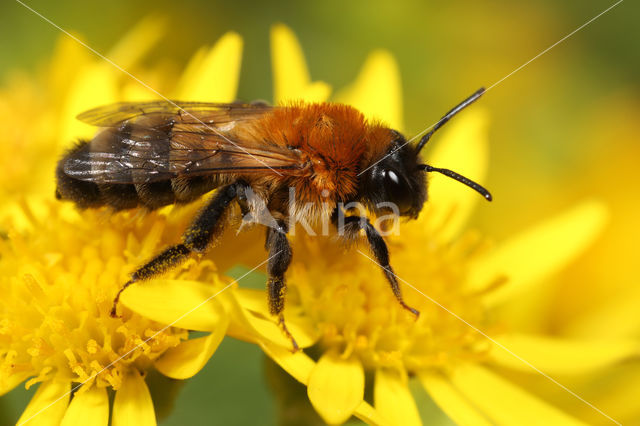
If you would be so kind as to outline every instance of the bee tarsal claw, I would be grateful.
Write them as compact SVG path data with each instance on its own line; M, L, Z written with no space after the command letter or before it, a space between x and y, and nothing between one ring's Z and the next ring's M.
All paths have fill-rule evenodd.
M300 349L295 339L286 326L284 319L284 318L281 314L279 317L278 324L281 329L287 338L291 341L292 347L292 352L294 353L298 351Z

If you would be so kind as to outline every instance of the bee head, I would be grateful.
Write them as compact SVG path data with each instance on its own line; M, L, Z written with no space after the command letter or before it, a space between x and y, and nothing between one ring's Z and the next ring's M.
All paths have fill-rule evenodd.
M361 197L371 210L379 214L397 211L402 216L416 218L421 210L427 196L426 189L426 179L425 172L419 167L416 147L407 143L405 138L398 132L392 130L393 141L385 156L381 160L365 171L363 178L362 191Z
M389 150L384 157L364 172L361 197L375 213L382 214L397 212L401 215L416 219L427 199L427 187L426 172L438 172L460 182L481 194L488 201L492 201L492 196L489 191L477 183L451 170L419 163L419 151L423 145L410 145L400 133L392 130L394 139Z
M458 113L481 97L485 92L485 88L480 88L442 117L420 140L416 145L410 145L398 131L390 130L392 134L390 148L384 156L365 171L360 197L375 213L392 212L397 212L402 216L417 217L427 199L426 182L426 172L438 172L460 182L478 192L490 202L492 197L489 191L475 182L451 170L418 163L419 153L434 133Z

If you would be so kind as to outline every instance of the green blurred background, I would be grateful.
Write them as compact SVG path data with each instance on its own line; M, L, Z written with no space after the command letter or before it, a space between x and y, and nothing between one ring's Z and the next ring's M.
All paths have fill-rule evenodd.
M182 66L199 47L212 44L224 33L233 29L245 39L239 99L272 99L269 35L271 25L280 21L293 29L303 46L313 80L325 80L337 89L353 81L370 50L387 48L398 60L403 82L405 132L412 134L431 124L450 107L482 85L488 87L614 3L600 0L576 1L467 1L427 2L412 0L392 2L364 1L281 2L184 0L180 2L161 0L95 2L27 0L27 4L64 29L78 35L99 52L106 52L135 24L148 15L166 17L169 29L148 62L168 61ZM487 184L494 194L495 203L478 209L472 223L497 241L587 197L598 197L609 203L612 219L606 232L583 258L557 278L559 294L579 295L569 306L549 307L548 320L539 330L560 334L568 332L554 326L568 317L582 315L603 300L625 299L640 303L635 267L637 256L639 196L640 74L640 4L627 0L490 91L481 102L490 112L491 167ZM184 386L174 412L163 424L270 424L275 417L275 407L265 379L261 354L255 346L227 339L206 370ZM17 2L6 0L0 6L0 81L3 87L16 71L37 72L50 57L61 32ZM14 423L27 402L28 393L20 389L0 399L0 424Z

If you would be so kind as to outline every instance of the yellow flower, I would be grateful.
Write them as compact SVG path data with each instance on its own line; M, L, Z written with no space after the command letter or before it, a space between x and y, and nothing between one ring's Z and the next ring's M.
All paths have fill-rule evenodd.
M570 340L552 336L532 335L517 328L519 312L509 312L509 300L530 295L531 290L567 264L591 244L606 222L606 209L599 201L589 200L493 247L477 233L463 229L479 197L467 188L441 176L430 177L430 200L418 220L402 225L400 237L389 237L393 265L403 285L406 302L422 312L417 321L399 306L385 280L364 247L346 251L328 238L295 236L293 243L294 259L288 275L289 292L285 312L288 328L304 350L292 353L289 342L268 313L263 290L239 289L233 294L234 306L228 334L260 345L268 356L306 387L310 402L327 423L343 423L353 415L373 424L409 425L421 423L419 408L408 385L411 377L417 377L423 388L452 420L460 424L581 424L580 420L513 383L501 373L508 371L555 375L574 375L600 370L637 353L638 344L627 340L595 341ZM333 97L401 129L399 74L392 56L383 51L372 53L355 83ZM449 124L429 157L429 164L448 167L481 181L487 170L487 114L477 105ZM277 25L272 32L272 51L276 102L297 98L318 101L328 100L329 86L311 81L299 46L289 29ZM157 296L166 287L145 285L132 288L127 306L140 313L147 309L140 301ZM373 398L365 398L365 388L373 389Z
M154 368L170 378L185 379L198 372L216 349L225 334L229 317L220 297L201 307L198 312L207 316L203 324L197 314L180 319L173 317L157 322L123 308L123 318L112 319L109 314L114 295L134 269L165 246L177 241L198 207L197 203L175 211L167 209L142 215L133 211L110 216L106 211L76 211L72 206L53 200L53 171L59 155L79 137L89 137L96 130L75 121L76 114L90 107L120 100L148 99L154 95L101 59L94 57L82 46L63 36L45 77L34 81L24 76L18 78L19 84L3 89L0 101L2 127L12 130L0 144L4 172L0 177L3 201L0 255L0 396L26 380L26 388L39 382L39 387L19 420L18 424L108 424L110 415L108 390L115 391L111 418L114 425L136 424L151 425L156 423L153 405L144 377L149 369ZM238 35L229 32L214 47L201 49L192 59L172 96L203 100L230 101L234 99L239 71L242 43ZM157 40L162 29L160 21L149 19L137 26L106 56L163 91L166 85L159 76L139 68L138 62ZM180 293L173 296L179 305L199 298L198 285L220 290L231 282L219 276L217 266L209 261L192 261L164 277L181 285ZM188 330L216 330L203 337L189 339Z
M144 377L151 367L172 378L185 379L197 373L212 355L225 334L259 344L268 355L308 389L309 400L327 423L342 423L354 415L372 424L420 424L419 408L407 383L414 376L449 417L459 424L580 423L575 418L508 380L502 373L513 371L533 372L532 365L553 376L597 371L637 353L637 344L626 340L586 341L528 334L517 327L523 314L509 311L509 299L529 296L529 291L579 254L595 238L607 218L603 206L591 200L493 248L478 234L463 229L478 197L466 188L439 176L431 177L429 204L418 220L403 225L400 237L389 239L394 267L402 281L406 302L422 311L417 321L402 310L364 248L345 252L329 239L295 238L295 256L288 278L290 289L285 312L288 327L304 350L292 354L289 342L268 312L264 291L237 288L219 274L238 259L228 254L243 250L243 260L252 267L260 262L256 233L225 238L218 249L158 279L132 286L123 294L124 318L115 320L108 315L113 296L128 274L162 247L177 241L199 204L176 210L166 209L139 217L133 212L110 216L100 211L77 212L70 206L52 202L52 178L57 155L75 138L89 136L95 131L72 118L85 109L114 101L146 99L154 96L106 63L92 57L74 42L63 38L43 88L26 79L1 95L0 106L12 128L27 129L15 140L0 145L3 161L19 158L0 179L2 194L11 200L2 213L4 238L0 239L0 395L23 382L41 385L18 423L39 421L107 424L109 420L108 388L115 390L112 424L155 424L155 415ZM212 48L203 48L192 58L171 97L190 100L233 101L240 63L241 39L229 33ZM398 70L390 53L378 51L371 54L355 83L332 98L349 104L402 130L402 103ZM448 167L480 179L487 169L486 115L476 107L449 124L430 160L433 165ZM290 100L326 101L332 89L324 82L311 82L297 39L285 26L275 26L272 33L275 102ZM135 29L107 56L163 93L170 93L163 73L138 69L138 61L158 38L158 21L148 20ZM28 132L27 117L35 112L43 118L42 124ZM211 331L206 337L189 339L187 330ZM25 104L18 110L8 107L18 99ZM364 396L367 386L374 391L371 398ZM69 391L82 383L72 397Z

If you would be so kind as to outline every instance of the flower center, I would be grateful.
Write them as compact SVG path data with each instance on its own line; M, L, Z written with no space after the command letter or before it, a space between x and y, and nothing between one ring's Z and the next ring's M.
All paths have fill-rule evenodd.
M114 295L130 273L163 244L179 235L181 224L171 224L164 214L151 213L143 220L128 213L111 216L102 211L77 213L71 206L55 204L43 207L44 212L39 215L24 207L25 218L34 228L24 235L11 233L9 239L0 240L0 319L0 381L18 377L33 377L26 385L54 378L118 388L124 373L133 368L143 371L166 350L177 345L188 336L184 329L168 328L131 312L120 306L123 318L112 318L109 314ZM208 266L190 266L173 273L196 275L206 272Z
M428 368L442 368L468 359L482 357L486 348L483 337L468 324L480 329L486 326L487 318L480 295L465 291L465 279L469 262L482 249L477 237L469 233L451 244L439 244L422 232L412 232L406 229L401 238L390 241L391 262L398 277L405 303L421 312L418 320L398 303L380 267L374 263L366 246L352 247L345 253L335 242L315 238L296 251L298 257L292 266L291 279L292 299L298 299L304 310L318 325L322 336L320 342L324 352L329 348L340 351L346 357L356 354L367 368L392 367L413 371Z

